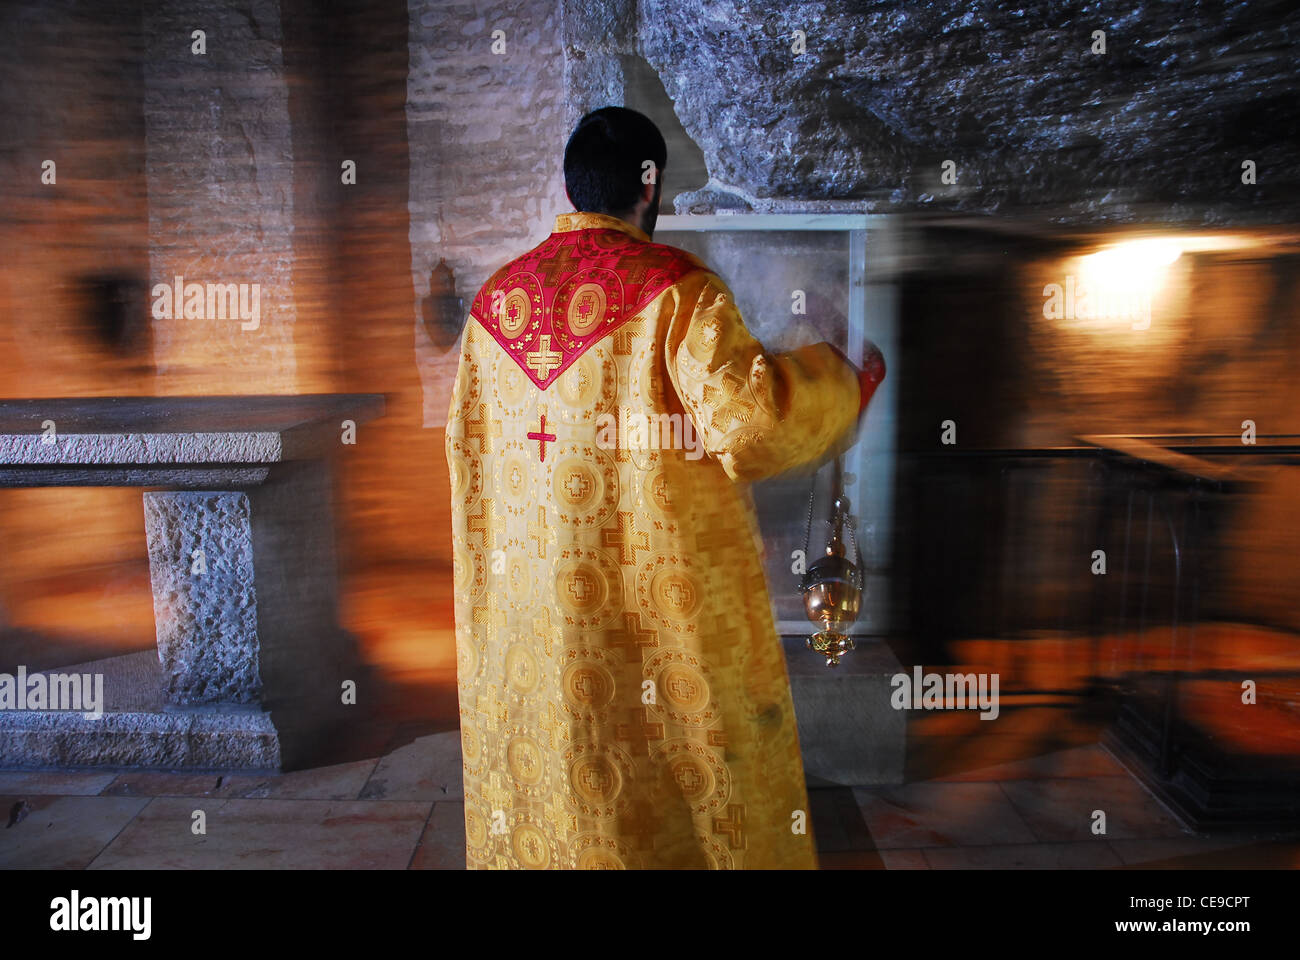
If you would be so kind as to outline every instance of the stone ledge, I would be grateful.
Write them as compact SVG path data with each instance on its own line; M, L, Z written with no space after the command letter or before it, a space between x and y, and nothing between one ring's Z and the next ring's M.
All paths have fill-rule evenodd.
M368 421L384 415L385 401L381 395L324 395L0 399L0 465L17 467L52 466L178 467L184 465L260 465L321 456L339 443L341 420ZM154 471L141 470L146 485L162 485ZM44 421L54 422L52 441L44 435Z
M28 710L0 710L0 769L233 769L254 771L279 769L282 759L282 736L268 712L256 705L216 704L184 708L167 703L163 670L156 651L148 650L89 662L30 672L34 674L103 675L103 699L100 718L87 718L82 711Z
M269 714L256 708L242 711L201 709L184 711L106 713L98 719L87 718L80 713L63 711L0 711L0 769L96 769L113 768L278 770L280 766L280 741Z

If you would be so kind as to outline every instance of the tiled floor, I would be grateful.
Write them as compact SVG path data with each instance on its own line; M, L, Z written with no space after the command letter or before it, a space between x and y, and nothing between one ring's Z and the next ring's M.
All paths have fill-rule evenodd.
M345 597L346 622L386 681L373 700L386 705L382 722L352 730L325 767L275 776L170 773L0 773L0 868L143 868L163 866L461 869L464 864L463 814L450 598L450 576L394 566L366 573ZM1083 689L1091 672L1123 663L1134 638L1112 638L1096 645L1094 664L1070 638L1048 636L1035 640L971 640L951 644L962 671L998 672L1004 679L998 722L984 723L970 710L909 715L906 784L868 788L809 783L812 816L823 869L1300 867L1300 837L1188 834L1098 743L1102 726L1089 720L1082 698L1058 693ZM1200 627L1205 669L1227 669L1248 662L1270 677L1293 668L1295 637L1238 625ZM1293 714L1294 693L1251 715L1250 726L1214 730L1243 749L1296 752L1297 723L1279 720L1283 706ZM1142 641L1144 662L1162 663L1161 633ZM206 815L207 834L193 833L194 812ZM1094 810L1105 813L1105 833L1093 833Z
M0 815L10 822L0 833L0 868L360 868L461 869L464 863L458 734L447 731L419 737L378 758L282 775L205 775L185 773L0 773ZM1071 746L896 786L861 788L815 785L809 790L823 869L1091 868L1300 866L1300 838L1188 834L1104 749L1094 743ZM968 746L966 755L1006 756L1007 745ZM1092 833L1097 811L1105 813L1105 833ZM198 816L206 820L206 833L193 830Z
M279 775L132 772L119 774L0 772L0 815L12 823L0 833L0 868L57 867L99 869L192 867L203 868L462 868L464 859L459 736L455 730L420 737L380 758ZM195 823L201 815L207 831L196 834Z

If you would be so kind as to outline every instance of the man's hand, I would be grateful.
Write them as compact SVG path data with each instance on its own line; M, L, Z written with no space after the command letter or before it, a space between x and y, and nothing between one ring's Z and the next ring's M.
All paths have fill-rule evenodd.
M864 360L863 365L858 372L859 383L861 395L860 399L859 416L864 413L871 399L879 385L883 380L886 372L885 362L882 353L874 343L867 341L864 351Z
M880 383L884 378L886 371L883 355L877 346L871 341L866 341L864 348L864 358L861 366L854 363L837 347L832 344L827 345L847 364L855 370L858 380L860 394L858 416L860 420Z

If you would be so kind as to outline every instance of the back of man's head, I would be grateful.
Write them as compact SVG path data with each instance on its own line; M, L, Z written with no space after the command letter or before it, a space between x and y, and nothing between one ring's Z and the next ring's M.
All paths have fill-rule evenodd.
M579 121L567 144L564 156L564 170L567 194L577 211L622 215L632 210L644 188L645 161L651 161L656 167L656 198L659 192L658 177L666 166L666 145L661 133L651 120L639 112L622 107L610 106L590 112Z

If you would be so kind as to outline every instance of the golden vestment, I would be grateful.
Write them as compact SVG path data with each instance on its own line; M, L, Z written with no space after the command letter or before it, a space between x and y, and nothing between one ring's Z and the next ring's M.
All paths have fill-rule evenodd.
M826 343L772 356L749 334L724 283L689 253L650 242L643 232L612 216L563 214L546 242L497 271L477 295L465 329L444 444L451 475L456 632L468 867L474 868L816 868L811 822L783 649L775 632L748 482L818 458L853 427L861 396L856 370ZM638 415L696 430L708 456L690 451L682 433L608 431Z

